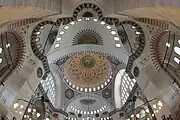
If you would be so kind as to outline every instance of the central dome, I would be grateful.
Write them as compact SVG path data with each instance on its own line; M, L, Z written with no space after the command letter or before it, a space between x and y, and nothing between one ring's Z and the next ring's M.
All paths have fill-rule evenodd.
M78 52L80 53L76 53L69 57L68 61L65 63L64 70L65 75L64 77L67 83L74 88L78 89L83 92L83 88L85 91L90 91L94 89L100 90L100 89L105 87L110 81L111 77L112 78L111 74L112 74L111 64L110 63L106 57L100 53L96 52Z

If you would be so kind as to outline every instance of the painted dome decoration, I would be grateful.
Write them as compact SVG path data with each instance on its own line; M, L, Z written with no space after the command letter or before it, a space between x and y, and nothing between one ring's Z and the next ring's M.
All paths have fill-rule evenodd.
M69 58L65 64L64 69L64 78L67 84L73 88L74 88L77 90L88 92L99 90L105 87L110 81L112 72L111 65L107 58L103 55L97 52L79 52L69 57Z

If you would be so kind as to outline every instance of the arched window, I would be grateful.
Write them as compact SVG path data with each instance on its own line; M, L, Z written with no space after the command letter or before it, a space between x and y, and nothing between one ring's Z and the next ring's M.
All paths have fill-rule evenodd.
M144 109L143 108L140 112L140 118L142 118L146 117L146 113Z
M119 81L120 83L120 90L121 104L123 105L125 103L129 96L131 91L132 91L133 88L136 82L136 80L134 79L130 79L130 78L126 72L125 73L125 69L121 69L117 74L115 79L117 79L114 81Z
M41 83L45 91L46 93L47 91L47 95L52 104L54 105L55 101L55 81L52 75L53 74L49 74L46 79L47 80L41 80Z
M180 59L176 57L174 57L174 61L178 64L180 64Z
M176 46L175 45L174 50L178 55L180 55L180 48Z
M180 40L178 40L179 45L180 44Z

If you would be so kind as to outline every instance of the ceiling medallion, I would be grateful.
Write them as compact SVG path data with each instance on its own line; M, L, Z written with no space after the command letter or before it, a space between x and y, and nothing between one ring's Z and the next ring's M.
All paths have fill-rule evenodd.
M110 98L111 96L111 90L109 89L105 89L104 91L103 89L102 96L105 98Z
M138 77L140 72L138 67L135 67L133 73L134 71L134 76L137 77Z
M41 67L38 67L37 70L37 77L40 78L43 76L43 71Z
M82 57L80 61L81 66L83 66L85 68L89 68L90 69L94 67L96 62L94 57L89 55L86 55Z
M74 97L74 91L70 89L67 89L65 92L65 97L69 99L70 99Z
M79 91L86 92L91 92L95 91L100 90L106 87L111 80L112 76L112 70L110 61L108 60L106 56L105 57L102 53L96 52L92 52L88 51L90 52L80 52L76 53L73 55L69 56L68 60L67 61L64 65L64 79L67 84L74 89Z

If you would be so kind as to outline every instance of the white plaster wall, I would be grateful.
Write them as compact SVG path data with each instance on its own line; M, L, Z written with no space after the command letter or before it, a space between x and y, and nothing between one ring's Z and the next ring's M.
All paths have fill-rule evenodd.
M115 0L115 6L116 12L118 12L124 10L136 8L151 7L170 7L179 8L180 6L180 1L178 0Z
M3 0L2 5L3 6L32 6L34 7L46 9L56 11L60 13L61 11L61 0Z

